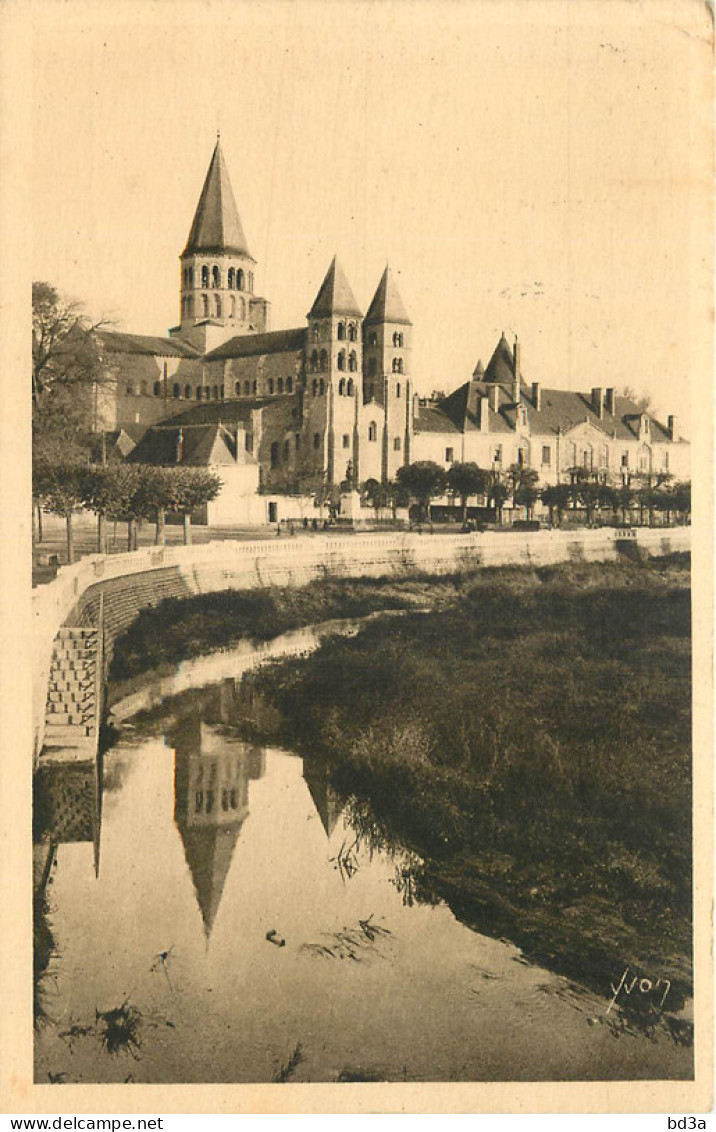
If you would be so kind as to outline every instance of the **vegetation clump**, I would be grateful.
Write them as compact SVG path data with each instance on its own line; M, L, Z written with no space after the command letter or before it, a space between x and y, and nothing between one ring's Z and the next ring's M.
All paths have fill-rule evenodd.
M281 712L280 740L330 763L333 786L351 802L354 828L378 842L398 842L421 856L409 890L423 900L446 900L459 917L488 934L508 937L544 964L606 992L624 966L671 980L670 1009L682 1003L690 988L691 845L690 600L687 556L667 560L496 570L474 575L438 609L387 622L373 621L352 639L329 639L311 656L275 662L257 672L258 687Z

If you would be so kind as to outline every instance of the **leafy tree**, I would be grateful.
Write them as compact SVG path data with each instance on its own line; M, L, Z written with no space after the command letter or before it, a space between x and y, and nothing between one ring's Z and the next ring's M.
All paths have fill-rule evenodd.
M399 468L397 474L397 483L408 492L418 505L420 515L431 521L430 512L430 504L432 499L444 493L446 480L444 469L432 461L418 461Z
M390 494L388 486L383 484L378 480L374 478L369 478L362 486L362 493L367 503L375 510L377 519L378 513L388 505Z
M541 496L542 502L549 508L549 517L550 525L554 525L554 517L556 512L558 526L562 524L564 512L568 507L572 498L572 489L570 484L556 484L550 485L542 489Z
M490 473L482 469L474 462L459 462L452 464L446 475L446 485L449 492L460 497L462 509L462 517L463 523L467 522L467 503L470 496L476 495L480 496L485 494L489 486L490 478Z
M73 515L81 507L83 498L82 481L84 469L81 463L71 460L61 463L42 459L35 462L33 473L34 491L45 507L53 513L63 517L66 522L67 560L70 565L74 562L74 536L72 522Z
M155 545L163 545L165 540L165 512L174 508L177 498L177 491L181 489L182 481L181 475L182 469L148 465L138 465L139 476L131 500L131 509L135 520L148 519L155 522Z
M174 492L172 499L171 509L183 515L184 523L184 545L191 543L191 512L216 498L222 488L222 482L218 476L204 468L183 466L171 469Z
M624 484L617 490L618 506L622 513L622 521L625 526L629 523L631 509L636 496L633 488L628 484Z
M506 483L500 477L496 475L488 490L488 498L495 508L498 524L502 524L504 506L510 495L510 489Z
M78 304L63 300L55 288L44 282L34 282L32 289L32 416L34 449L50 460L66 460L70 457L78 457L84 452L87 437L96 422L96 397L99 386L109 380L104 369L95 332L103 323L91 324Z

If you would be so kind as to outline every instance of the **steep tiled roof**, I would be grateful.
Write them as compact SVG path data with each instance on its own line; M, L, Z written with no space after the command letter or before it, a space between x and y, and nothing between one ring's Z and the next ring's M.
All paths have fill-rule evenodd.
M450 418L442 410L442 404L440 407L431 405L426 406L420 405L419 415L415 418L415 432L459 433L459 429Z
M513 354L503 332L485 371L484 380L490 383L509 385L513 381L514 367Z
M177 339L124 333L111 331L99 331L99 337L106 351L114 353L123 353L150 356L173 357L186 357L195 358L200 356L199 352L188 344Z
M339 314L361 317L362 313L359 307L343 270L336 257L334 257L317 295L312 307L307 317L319 318Z
M184 256L198 252L209 253L230 253L244 255L251 258L239 216L220 144L217 140L184 252Z
M234 337L207 353L205 360L210 361L302 350L306 345L307 328L297 328L260 334L247 334Z
M486 397L488 385L484 382L473 381L462 384L439 404L439 408L451 421L459 431L468 431L479 430L475 410L477 396ZM514 428L506 414L511 401L511 393L499 388L498 410L494 411L485 403L488 413L488 428L490 432L507 432Z
M394 323L408 325L412 325L406 311L401 297L389 266L386 266L376 291L364 320L365 324L378 323Z

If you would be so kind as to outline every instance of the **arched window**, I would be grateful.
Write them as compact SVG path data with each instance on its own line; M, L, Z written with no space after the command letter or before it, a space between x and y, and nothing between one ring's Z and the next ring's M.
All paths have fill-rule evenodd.
M357 339L357 327L355 323L350 323L348 327L348 337L351 342L355 342Z
M346 383L344 378L341 378L338 385L338 392L340 396L345 394Z
M320 433L316 432L313 436L313 448L317 450L320 446Z
M230 805L233 810L237 810L237 793L235 788L230 789Z
M401 451L401 441L400 437L395 437L393 443L393 447L394 451Z
M325 349L320 352L320 371L326 371L328 367L328 357L327 352Z
M239 381L235 382L235 394L237 397L241 395L241 384Z
M393 359L392 367L393 373L403 373L403 359L398 357Z
M349 359L349 369L352 373L357 371L357 356L354 350L350 352Z
M377 425L375 421L371 421L369 425L368 432L368 440L373 442L377 440Z
M221 279L219 267L215 265L212 270L212 288L219 288L221 285Z
M284 393L283 392L283 378L279 377L277 380L277 392L280 394Z
M153 386L153 392L154 396L161 396L161 381L156 381Z
M318 380L314 379L312 383L312 394L314 397L317 396L318 390Z
M141 383L140 389L142 395L146 395L148 390L147 382L148 381L144 380Z
M274 441L271 445L270 450L270 464L272 469L274 469L278 466L279 460L279 445L278 441Z
M318 342L320 338L320 330L318 324L314 324L312 328L312 342Z
M195 793L195 812L200 813L202 809L203 805L203 792L199 791Z
M313 373L318 369L318 350L313 350L311 355L310 364L310 368Z
M227 789L222 789L222 811L228 811L229 807L229 798Z
M287 393L292 393L293 387L293 380L291 376L286 377L286 389Z
M220 398L223 400L225 396L225 386L222 384L220 388Z
M201 284L202 288L209 288L209 270L208 266L204 265L201 270Z
M134 387L132 383L128 383L126 386L126 394L130 396L134 394Z
M202 397L202 387L197 385L196 390L196 399L201 401Z
M403 336L402 332L395 332L393 335L393 346L397 348L403 348Z
M190 385L186 385L184 391L184 396L186 399L190 399L192 390Z
M230 289L234 289L235 283L235 270L233 267L229 267L227 275L227 287Z
M354 393L354 383L352 379L348 379L347 386L347 396L352 397Z
M239 268L236 274L236 286L238 290L244 290L244 274L243 269Z
M322 377L319 381L319 393L322 397L325 393L325 382L323 378Z
M250 383L247 379L244 383L244 395L247 396L251 393L250 392L251 388Z
M202 309L203 317L208 317L209 311L209 304L208 295L204 294L202 296Z
M338 340L344 340L346 336L346 325L342 322L338 324L337 331L337 336Z
M345 351L341 350L338 354L337 363L337 368L341 371L345 370L346 366L346 358Z
M179 399L181 392L180 387L178 383L174 383L172 389L172 394L175 399Z
M397 382L395 386L395 394L398 399L401 397L401 386L400 382Z
M376 375L377 367L377 363L375 357L371 357L368 362L368 375L372 377Z
M255 395L257 392L257 388L258 388L256 379L254 379L252 383L252 393Z
M274 380L273 378L269 378L268 385L268 391L271 396L274 392Z
M283 444L283 460L285 464L288 464L290 460L290 440L286 439Z
M215 385L213 388L213 399L217 400L218 398L219 400L219 391L218 386Z
M220 318L222 313L221 300L220 296L217 294L215 297L215 311L216 317Z

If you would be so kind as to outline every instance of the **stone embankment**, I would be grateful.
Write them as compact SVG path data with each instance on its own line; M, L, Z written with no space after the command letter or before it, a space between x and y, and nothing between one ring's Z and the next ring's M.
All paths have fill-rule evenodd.
M544 566L566 561L613 561L627 543L652 556L690 550L690 528L640 529L624 532L608 529L581 531L494 532L434 536L403 533L326 537L299 537L253 543L224 541L185 547L157 547L109 557L91 556L60 570L56 579L33 593L34 653L34 758L36 763L44 740L47 691L55 639L62 626L96 626L101 594L104 605L104 642L109 656L116 636L130 625L140 610L166 599L229 589L304 584L320 576L397 576L415 572L446 573L483 566L520 565Z

